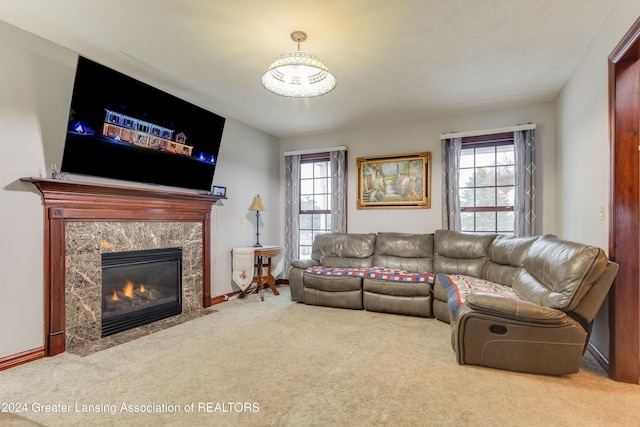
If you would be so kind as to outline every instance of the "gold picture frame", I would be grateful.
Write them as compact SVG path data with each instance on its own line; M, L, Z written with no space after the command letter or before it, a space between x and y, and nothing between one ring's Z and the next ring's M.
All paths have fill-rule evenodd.
M356 159L357 173L357 209L386 209L431 208L431 152L418 152L413 153L379 156L361 157Z

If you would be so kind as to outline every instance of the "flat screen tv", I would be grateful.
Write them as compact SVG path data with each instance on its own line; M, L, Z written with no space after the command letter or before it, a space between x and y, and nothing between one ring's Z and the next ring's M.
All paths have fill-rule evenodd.
M225 122L224 118L135 79L85 58L79 56L71 102L69 120L60 172L182 188L210 192Z

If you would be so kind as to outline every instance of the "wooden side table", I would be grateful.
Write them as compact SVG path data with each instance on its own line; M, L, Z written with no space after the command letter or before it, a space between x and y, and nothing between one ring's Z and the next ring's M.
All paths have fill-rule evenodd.
M257 283L260 296L262 301L264 301L264 294L263 292L265 283L272 291L275 295L279 295L279 293L275 286L275 279L272 273L272 258L282 254L284 247L269 246L267 247L258 247L254 249L255 266L256 271L251 283L242 292L239 296L239 298L244 298L253 283ZM265 267L267 271L266 276L264 272Z

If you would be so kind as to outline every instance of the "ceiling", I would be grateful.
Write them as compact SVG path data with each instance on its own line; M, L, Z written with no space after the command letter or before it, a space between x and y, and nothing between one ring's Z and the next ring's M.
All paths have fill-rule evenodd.
M232 118L278 137L288 137L417 120L554 100L614 5L614 0L207 0L0 0L0 19L190 101L223 116ZM260 76L278 55L297 48L288 35L299 28L309 35L300 48L320 57L338 79L338 86L326 96L309 99L289 99L272 94L261 87Z

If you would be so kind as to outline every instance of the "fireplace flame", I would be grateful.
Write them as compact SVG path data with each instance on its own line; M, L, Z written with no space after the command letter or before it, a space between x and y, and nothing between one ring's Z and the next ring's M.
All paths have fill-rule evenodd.
M127 281L127 283L123 289L123 294L128 297L132 299L134 295L133 290L134 286L132 282L131 281Z
M126 284L120 289L116 289L114 288L112 296L110 298L111 301L122 301L122 297L126 297L128 298L135 299L143 294L147 292L144 284L140 284L136 287L132 281L127 280Z

